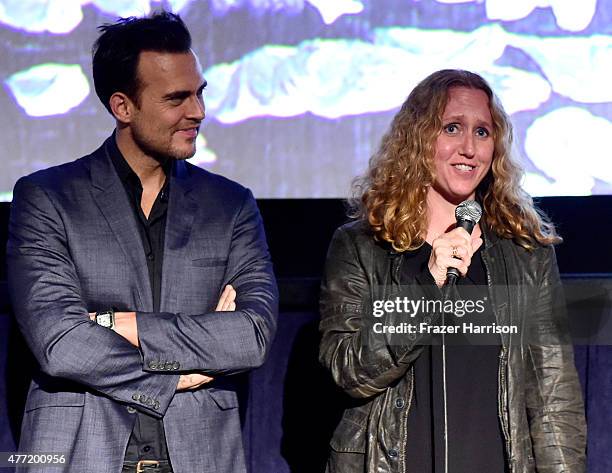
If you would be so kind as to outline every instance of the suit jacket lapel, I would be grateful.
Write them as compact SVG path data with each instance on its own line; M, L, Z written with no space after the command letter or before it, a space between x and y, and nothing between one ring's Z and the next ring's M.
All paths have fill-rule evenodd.
M124 253L127 262L132 267L135 280L137 285L139 301L136 301L139 306L129 309L150 312L154 309L147 266L144 254L144 250L133 212L122 184L114 169L105 143L95 154L92 161L91 172L94 199L112 231Z
M160 307L161 311L172 312L176 310L177 302L177 276L183 272L183 265L190 261L189 246L194 218L199 204L190 193L193 185L185 161L177 161L174 165L170 185L170 192L166 225L164 251L163 274L161 292L161 302Z

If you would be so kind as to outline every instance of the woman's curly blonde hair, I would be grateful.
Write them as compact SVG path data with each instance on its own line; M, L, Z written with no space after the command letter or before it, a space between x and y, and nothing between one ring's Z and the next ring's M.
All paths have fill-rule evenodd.
M531 250L538 244L554 244L562 241L551 222L534 205L532 198L520 187L523 171L512 155L513 132L511 123L501 104L486 81L477 74L462 70L440 70L430 75L414 88L393 119L390 128L383 138L380 147L370 160L368 170L353 182L353 197L349 202L352 208L350 216L367 220L377 239L389 242L396 251L414 250L424 243L428 222L426 197L429 188L434 182L434 160L436 140L442 129L442 116L448 100L449 90L454 87L465 87L484 91L488 97L493 124L494 151L491 169L477 188L476 195L483 208L482 223L501 237L513 239L524 248Z

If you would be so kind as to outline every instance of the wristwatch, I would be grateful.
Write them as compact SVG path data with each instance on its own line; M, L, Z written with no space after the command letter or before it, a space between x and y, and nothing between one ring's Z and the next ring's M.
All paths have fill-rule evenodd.
M112 329L115 324L115 313L112 308L107 310L95 313L95 322L100 325L106 328Z

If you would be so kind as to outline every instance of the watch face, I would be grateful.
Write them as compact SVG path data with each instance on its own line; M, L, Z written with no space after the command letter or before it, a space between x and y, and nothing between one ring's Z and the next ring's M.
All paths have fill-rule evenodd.
M101 313L97 314L96 318L96 322L100 325L107 328L111 328L112 326L112 318L110 313L106 312L105 313Z

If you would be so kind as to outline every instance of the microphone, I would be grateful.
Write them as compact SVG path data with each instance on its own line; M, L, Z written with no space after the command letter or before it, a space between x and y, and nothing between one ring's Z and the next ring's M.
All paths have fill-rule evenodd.
M473 229L480 219L482 215L482 209L478 202L471 200L466 200L457 206L455 210L455 215L457 223L456 226L465 229L470 234L472 233ZM460 275L459 271L456 268L450 267L447 270L447 278L446 285L450 286L455 285Z

